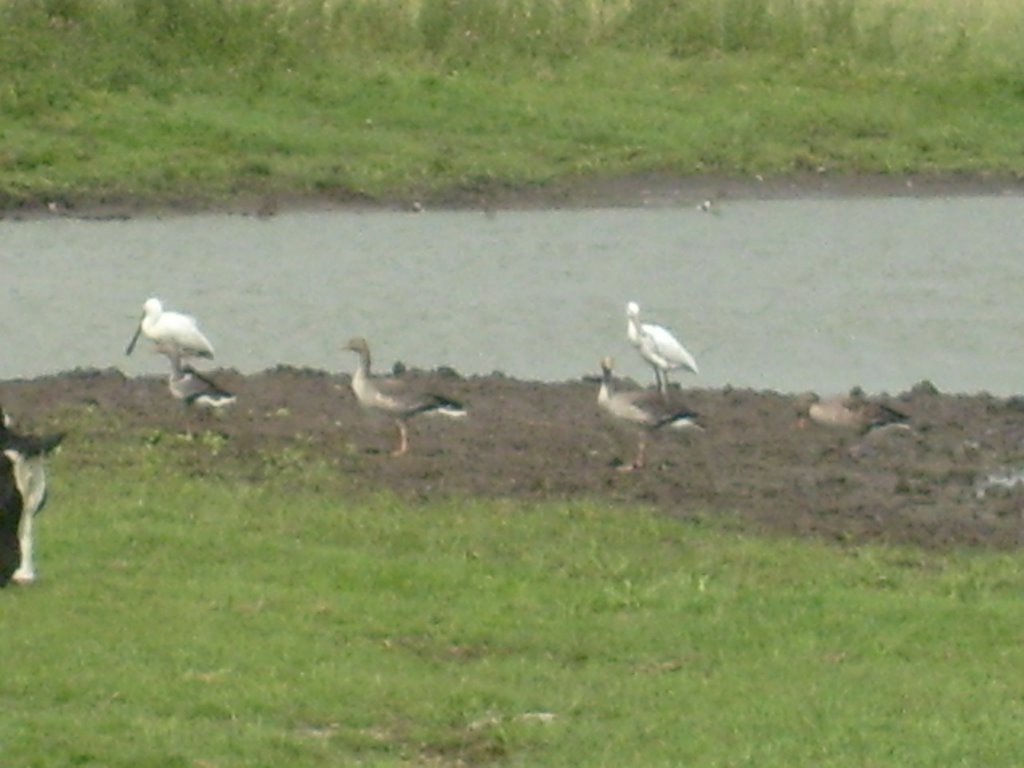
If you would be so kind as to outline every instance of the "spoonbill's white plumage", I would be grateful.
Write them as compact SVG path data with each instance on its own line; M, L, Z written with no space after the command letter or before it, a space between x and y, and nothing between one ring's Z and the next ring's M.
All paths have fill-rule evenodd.
M658 389L663 393L667 390L669 371L682 369L695 373L699 373L697 364L694 358L668 329L656 324L642 323L639 318L639 305L632 301L627 304L627 334L630 342L636 347L643 358L651 365L655 372Z
M144 335L154 343L156 351L168 356L213 358L215 349L199 329L196 320L191 316L177 312L164 310L161 300L152 297L144 303L142 316L136 330L125 351L128 356L132 353L140 335Z
M664 429L691 429L700 431L704 428L698 423L698 415L683 404L665 394L651 390L626 391L616 392L612 389L613 360L606 356L601 362L602 376L597 398L598 406L606 413L617 419L641 428L636 456L631 464L624 464L619 468L626 472L644 467L646 456L646 433Z
M359 358L356 370L352 377L351 385L358 402L364 407L385 413L393 417L399 433L399 443L391 455L400 456L408 451L408 436L407 421L418 414L435 413L451 417L463 417L468 413L462 404L447 397L418 389L409 382L397 379L372 375L369 345L364 338L355 337L346 344L345 349L357 353Z

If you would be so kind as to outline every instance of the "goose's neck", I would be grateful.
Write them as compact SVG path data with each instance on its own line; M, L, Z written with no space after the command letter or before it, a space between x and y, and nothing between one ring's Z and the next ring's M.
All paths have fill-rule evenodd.
M358 351L358 360L356 370L353 377L353 381L357 386L361 386L370 376L371 362L370 354L368 350Z
M605 368L602 373L602 377L600 387L598 393L598 402L600 405L609 401L612 393L610 384L611 380L611 371Z

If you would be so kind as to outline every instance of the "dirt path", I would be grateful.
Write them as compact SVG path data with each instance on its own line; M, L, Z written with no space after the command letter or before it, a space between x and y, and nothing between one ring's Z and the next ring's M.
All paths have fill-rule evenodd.
M411 424L411 454L395 460L388 455L395 436L391 422L360 410L348 388L348 375L283 368L246 377L227 370L216 373L220 384L238 393L239 404L213 427L225 435L224 453L237 460L260 462L267 451L283 450L298 440L338 464L356 486L370 490L389 488L416 500L463 494L536 499L583 497L650 504L673 516L696 518L723 515L742 528L851 541L879 540L932 546L965 545L1016 547L1024 540L1024 485L986 484L986 478L1024 471L1024 399L944 395L923 384L889 402L912 417L913 429L876 432L864 437L815 426L796 428L797 399L773 393L742 390L686 390L686 400L708 425L703 434L664 434L650 444L648 468L635 474L615 471L613 463L631 458L636 433L606 420L596 408L596 382L541 384L496 376L468 378L438 374L432 384L471 407L469 419L419 418ZM163 377L129 379L113 370L77 372L32 380L0 382L0 401L24 429L60 426L59 414L90 406L105 410L127 425L128 440L155 428L179 431L183 426L182 407L170 398ZM77 443L72 432L62 450L74 453Z

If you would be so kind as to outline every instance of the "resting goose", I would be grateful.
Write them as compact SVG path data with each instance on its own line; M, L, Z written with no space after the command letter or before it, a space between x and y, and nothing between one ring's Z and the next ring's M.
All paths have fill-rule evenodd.
M54 434L41 437L17 434L9 429L10 421L0 408L0 499L0 588L12 580L18 584L29 584L35 580L33 556L33 531L34 519L44 505L46 498L46 475L43 457L55 449L63 439L64 434Z
M632 463L620 466L621 471L639 470L644 466L646 457L646 433L666 428L703 430L697 419L699 415L678 402L674 402L663 393L648 390L621 392L614 392L611 386L613 362L609 356L601 360L602 377L597 399L598 406L608 414L618 419L641 427L637 453Z
M462 404L441 395L417 390L404 381L376 376L371 373L371 358L368 343L362 337L355 337L348 342L344 349L358 353L359 360L351 381L352 390L361 406L388 414L394 418L399 434L399 443L391 455L400 456L408 451L408 438L407 421L418 414L436 413L451 417L464 417L467 412Z
M651 365L655 372L658 390L663 393L667 390L669 371L680 369L698 373L698 367L694 358L675 337L669 330L659 325L639 322L639 305L632 301L627 304L627 333L629 340L638 350L641 356Z
M131 355L140 335L144 335L155 343L155 350L168 356L176 355L182 358L194 357L213 358L214 350L212 345L199 329L196 320L191 316L171 311L165 311L159 299L150 297L144 304L143 313L138 326L125 351L126 355Z
M817 394L809 394L798 399L800 414L798 426L805 426L807 418L820 425L845 429L865 433L878 428L899 425L906 427L910 418L905 414L886 405L868 400L859 394L822 399Z

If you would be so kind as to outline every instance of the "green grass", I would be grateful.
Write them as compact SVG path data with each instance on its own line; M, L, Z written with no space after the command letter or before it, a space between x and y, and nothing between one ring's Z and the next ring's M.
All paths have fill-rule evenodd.
M336 766L340 765L665 766L1016 766L1022 751L1024 578L1020 554L936 553L876 547L836 548L817 542L753 537L712 522L682 524L642 509L580 501L539 504L455 499L416 505L385 495L354 499L332 462L294 447L248 467L220 454L219 440L186 441L155 432L109 440L102 435L52 460L51 505L39 522L39 583L0 593L0 632L5 647L0 748L3 764L22 766Z
M541 185L577 177L657 170L686 174L781 174L820 169L845 173L958 172L1024 174L1024 149L1018 128L1024 117L1024 9L1012 3L923 0L898 5L876 0L506 0L484 3L449 0L291 0L0 0L0 206L54 200L221 201L241 195L274 194L385 198L508 185Z

